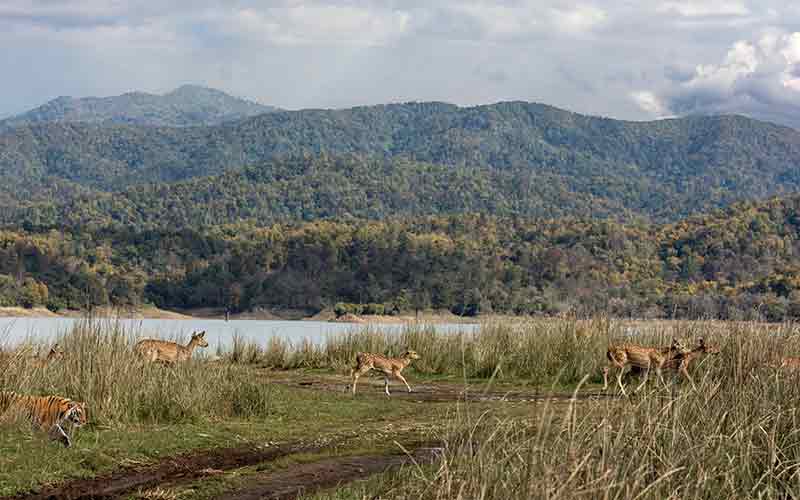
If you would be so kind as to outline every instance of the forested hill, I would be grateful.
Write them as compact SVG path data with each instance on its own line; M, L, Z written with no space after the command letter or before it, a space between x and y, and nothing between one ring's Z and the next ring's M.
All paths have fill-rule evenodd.
M171 184L164 183L133 186L111 194L74 188L63 195L53 189L50 201L20 204L0 209L0 224L31 227L129 226L152 229L171 227L203 228L220 224L250 221L263 225L284 222L324 219L342 220L480 213L508 216L516 215L546 217L579 216L631 220L635 216L618 201L592 195L589 189L579 197L566 189L566 179L555 175L523 170L496 169L423 163L398 158L374 159L350 155L334 157L323 155L311 157L298 156L273 161L263 165L234 170L215 176L197 178ZM576 179L573 185L587 187L581 179ZM626 178L619 180L633 189Z
M200 230L168 228L143 230L135 227L68 227L42 231L0 230L0 305L46 305L52 309L84 308L96 305L136 306L144 301L168 308L229 307L236 311L262 307L304 309L312 313L339 303L368 304L370 312L435 307L470 314L492 311L525 314L594 314L606 312L616 316L748 319L760 316L769 320L800 319L800 196L755 203L749 202L671 224L621 224L605 220L568 218L545 220L468 215L309 222L260 226L253 224L221 225Z
M217 90L195 85L185 85L163 95L158 95L141 92L132 92L117 96L76 98L68 97L60 97L23 114L4 120L0 120L0 130L21 126L55 122L116 123L136 125L181 127L219 124L228 121L233 121L278 109L235 97Z
M349 202L317 181L328 176L338 180L342 172L319 170L319 156L361 158L364 163L355 169L364 172L379 160L397 183L377 186L374 192L363 194L364 187L354 183L355 196L371 196L380 204L387 204L387 197L416 197L419 164L438 166L437 183L475 171L477 196L485 184L485 196L541 198L539 202L527 201L505 213L523 215L573 213L578 215L637 214L659 221L674 220L694 212L729 205L732 201L800 191L800 132L737 116L699 117L651 122L627 122L583 116L538 104L513 102L467 108L439 103L417 103L375 106L333 111L315 110L270 113L213 127L167 128L65 123L17 127L0 135L0 203L7 207L25 199L53 199L51 195L123 190L135 185L172 183L233 172L224 182L234 182L244 167L254 176L268 178L276 172L288 173L311 200L331 195L330 203ZM421 200L414 213L441 213L437 206ZM216 181L200 180L197 197L203 196ZM214 203L240 204L241 198L214 198ZM139 187L143 192L165 190L172 196L172 187ZM294 160L305 153L309 163L303 166ZM572 213L568 200L580 200ZM278 205L289 203L276 197ZM242 185L243 190L261 189Z

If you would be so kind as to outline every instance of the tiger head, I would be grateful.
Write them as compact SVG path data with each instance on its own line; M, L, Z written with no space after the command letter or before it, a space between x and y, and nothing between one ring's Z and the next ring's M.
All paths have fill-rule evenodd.
M83 402L69 401L67 411L64 417L64 420L71 423L74 427L80 427L86 424L87 420L86 411L86 404Z

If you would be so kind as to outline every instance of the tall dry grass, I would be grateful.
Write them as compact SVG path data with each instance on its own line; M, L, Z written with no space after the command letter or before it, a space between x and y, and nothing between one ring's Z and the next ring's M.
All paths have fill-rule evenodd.
M229 359L240 362L255 363L279 369L308 368L328 368L346 374L354 362L357 353L363 351L399 356L407 349L414 349L422 358L412 364L411 370L423 374L456 376L477 379L494 378L534 381L539 384L550 385L556 382L565 385L574 385L589 373L592 382L600 381L602 366L606 363L605 351L609 344L629 341L661 346L668 345L674 335L691 344L697 337L712 335L724 339L723 323L656 322L633 325L604 318L590 320L545 320L491 321L482 323L475 332L442 333L432 325L409 324L399 332L384 332L368 326L329 338L324 344L313 344L307 341L295 344L274 337L263 347L241 341L235 343Z
M63 359L41 366L31 363L25 356L7 355L0 358L0 390L11 390L26 394L55 394L88 403L91 420L94 424L111 425L118 423L171 423L235 417L247 418L267 415L270 410L270 390L268 385L255 379L242 367L228 363L216 363L193 361L170 367L144 362L132 352L132 346L139 332L124 327L122 323L112 321L84 320L56 340L67 353Z
M454 412L442 437L445 444L442 457L431 467L411 467L369 485L372 490L386 492L385 498L450 499L557 499L561 498L640 499L800 498L800 374L773 369L768 365L784 355L800 355L800 340L796 324L777 325L706 323L656 324L654 332L642 334L644 343L660 344L665 333L685 338L703 337L722 346L722 354L707 358L692 370L699 388L694 392L689 384L668 383L667 388L654 383L631 399L611 397L577 398L567 402L554 400L531 407L530 418L505 418L497 411L482 412L465 402ZM352 498L371 492L353 491Z

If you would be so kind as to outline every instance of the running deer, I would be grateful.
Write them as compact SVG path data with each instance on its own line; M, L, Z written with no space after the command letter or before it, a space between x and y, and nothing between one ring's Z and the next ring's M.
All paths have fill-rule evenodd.
M196 347L209 347L205 339L205 331L198 333L193 333L189 343L185 346L169 341L154 339L143 339L136 344L134 350L146 360L152 362L156 361L168 364L172 364L189 360L192 356L193 352Z
M650 370L654 368L659 380L664 385L661 369L667 360L680 353L687 354L688 350L677 339L673 339L669 348L663 348L645 347L632 344L624 344L617 346L610 346L607 351L606 356L612 368L617 368L617 381L623 395L627 396L623 382L623 376L626 366L631 365L633 369L643 370L645 375L635 392L640 390L648 380ZM604 390L608 389L608 366L604 370Z
M694 389L696 390L696 386L688 370L693 361L704 357L707 355L715 355L720 353L719 346L707 344L703 338L699 338L697 346L688 352L679 352L666 359L661 369L674 370L688 379ZM643 370L638 367L632 367L628 374L631 375L640 375ZM667 353L670 348L661 348L662 353Z
M406 386L409 393L413 392L411 388L401 372L405 368L414 360L420 359L420 356L414 351L408 350L400 358L389 358L378 354L359 352L356 357L356 367L351 369L352 385L352 394L356 395L356 388L359 377L363 375L371 370L375 370L383 373L385 382L385 394L390 397L389 386L389 377L392 376L403 382Z

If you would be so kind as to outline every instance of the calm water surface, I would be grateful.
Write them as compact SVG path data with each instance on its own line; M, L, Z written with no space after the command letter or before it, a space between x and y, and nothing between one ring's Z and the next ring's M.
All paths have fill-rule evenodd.
M315 343L324 343L328 336L365 329L367 325L310 321L279 321L233 320L229 321L209 319L122 319L116 320L100 319L96 321L110 325L118 321L128 331L137 336L171 339L179 338L186 339L193 331L204 330L210 348L229 346L235 335L265 345L270 338L278 337L296 344L306 338ZM0 318L0 345L10 347L25 341L48 342L69 330L80 319L68 318ZM475 324L432 324L433 329L443 333L458 332L471 332L479 327ZM394 333L403 332L404 324L368 324L371 329Z

